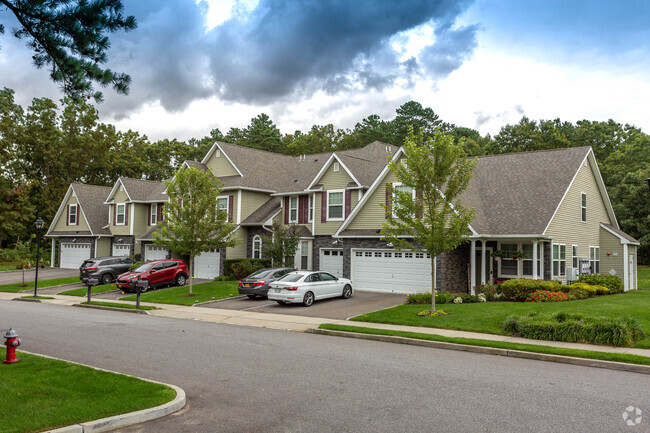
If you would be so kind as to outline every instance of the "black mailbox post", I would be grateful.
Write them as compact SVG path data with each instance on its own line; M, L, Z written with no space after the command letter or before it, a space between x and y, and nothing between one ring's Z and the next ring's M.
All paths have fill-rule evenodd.
M135 283L136 297L136 309L140 309L140 295L143 290L144 289L148 289L149 285L149 281L147 280L142 280L139 274Z
M87 303L90 304L91 300L91 287L99 284L99 280L94 278L89 278L86 280L87 290Z

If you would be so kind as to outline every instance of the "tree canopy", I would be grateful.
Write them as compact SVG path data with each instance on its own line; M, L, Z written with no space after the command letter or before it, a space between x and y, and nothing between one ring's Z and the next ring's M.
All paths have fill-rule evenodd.
M93 88L93 82L103 87L111 85L118 94L128 94L131 77L124 73L115 72L101 66L107 62L107 52L110 46L106 33L113 33L121 30L128 31L135 29L137 25L134 16L123 16L123 5L121 0L52 0L44 1L0 0L1 4L17 18L20 27L12 30L13 37L27 41L27 47L33 52L32 59L37 68L48 67L51 79L61 87L65 95L76 100L91 98L98 102L103 100L103 94ZM0 23L0 35L5 32L4 26Z

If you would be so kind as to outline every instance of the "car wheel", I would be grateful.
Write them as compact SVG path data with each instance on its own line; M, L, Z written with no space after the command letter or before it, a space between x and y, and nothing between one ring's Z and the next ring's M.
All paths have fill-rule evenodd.
M251 299L251 300L256 298L256 295L254 294L247 294L249 295L245 295L250 299Z
M281 305L284 305L288 302L281 300L277 300L276 302Z
M349 299L352 295L352 287L349 285L345 285L342 292L342 298L345 299Z
M308 292L304 295L303 302L303 306L308 307L309 307L313 304L314 300L314 295L312 292Z
M186 278L185 275L181 274L179 274L176 278L176 285L179 286L184 286L186 282Z
M107 273L106 273L101 276L101 283L105 285L108 284L110 284L112 280L113 279L111 274Z

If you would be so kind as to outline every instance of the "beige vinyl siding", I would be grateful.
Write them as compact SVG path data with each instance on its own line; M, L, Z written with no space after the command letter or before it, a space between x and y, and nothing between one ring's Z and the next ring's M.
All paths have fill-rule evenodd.
M612 269L616 271L615 275L623 280L624 276L624 270L626 259L623 253L624 247L621 243L619 238L606 230L601 228L600 245L600 265L601 273L607 275Z
M148 223L150 217L149 210L149 204L144 203L134 203L132 206L133 212L134 234L136 238L142 236L147 231L151 228ZM128 216L131 218L131 215Z
M334 172L334 160L327 169L317 183L323 185L323 192L315 194L314 218L315 220L314 225L315 235L333 235L344 221L329 221L325 223L321 222L321 215L324 210L322 209L322 195L332 190L346 190L349 183L354 181L341 164L338 172ZM352 211L358 202L358 195L357 190L351 190L351 206L350 211Z
M102 257L111 256L111 238L106 237L102 237L97 239L95 257Z
M247 243L246 245L247 238L247 230L241 226L233 235L234 238L239 238L240 242L236 247L230 247L226 248L226 259L247 258Z
M578 245L578 257L589 257L589 246L600 246L601 232L600 223L611 223L607 212L604 198L601 196L594 173L592 170L590 160L586 159L584 164L580 168L573 182L558 209L545 234L553 237L553 244L567 244L567 267L570 267L569 256L571 245ZM581 222L581 193L586 193L587 207L587 222ZM601 273L605 273L605 268L602 267L602 259L606 252L602 246L600 250L601 264Z
M219 150L217 148L208 161L206 162L206 166L210 169L214 176L219 177L227 176L240 175L235 168L226 157L222 151L219 157L216 156Z
M113 204L109 204L110 228L112 235L130 235L130 221L133 216L131 207L129 210L128 219L125 225L115 225L115 218L114 216L115 208L114 204L119 204L124 203L129 199L125 191L120 191L119 187L113 197ZM127 207L131 204L127 203Z
M249 216L256 210L270 199L269 194L242 190L241 195L241 219L242 221ZM234 216L236 219L236 207L234 207ZM238 192L234 191L235 199Z
M399 182L390 170L382 181L381 180L377 188L371 194L371 195L347 228L350 229L379 229L385 221L386 210L381 205L386 203L386 184Z
M79 225L69 226L67 225L68 205L73 204L79 204L77 199L72 193L69 198L66 203L65 203L60 216L55 225L52 231L90 231L85 218L80 207L77 207L79 221Z

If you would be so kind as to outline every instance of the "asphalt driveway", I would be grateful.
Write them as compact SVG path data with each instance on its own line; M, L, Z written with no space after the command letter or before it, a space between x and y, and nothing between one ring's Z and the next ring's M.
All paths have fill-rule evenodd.
M39 269L38 275L39 281L43 280L79 276L79 269L67 269L46 267ZM17 283L22 282L23 277L22 272L17 270L18 271L10 271L0 272L0 285ZM32 270L25 270L25 274L24 277L26 282L34 282L35 276L35 270L31 269Z
M265 313L295 315L299 316L316 317L344 320L359 315L403 304L405 300L405 295L355 291L350 299L333 298L317 301L310 307L304 307L299 304L280 305L273 301L257 298L252 300L245 297L221 300L217 302L197 306L197 308L213 308L234 310L251 311Z

